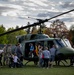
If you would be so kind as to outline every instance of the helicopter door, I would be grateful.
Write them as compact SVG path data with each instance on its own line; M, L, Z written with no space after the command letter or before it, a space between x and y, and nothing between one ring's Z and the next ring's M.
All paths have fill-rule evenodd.
M25 43L24 56L25 58L29 58L30 56L29 57L30 49L30 44L32 43L34 47L34 51L36 48L35 48L37 43L37 45L39 45L43 46L44 49L44 41L35 41L33 42L29 42ZM37 56L34 52L34 57L36 57Z
M52 47L54 44L53 40L49 41L47 41L47 45L48 49L52 48Z
M30 48L30 44L32 43L34 47L34 51L35 49L35 42L28 42L29 43L25 43L25 49L24 54L25 52L25 57L28 58L29 56Z
M25 43L25 47L24 54L25 52L25 57L28 57L29 51L29 43Z

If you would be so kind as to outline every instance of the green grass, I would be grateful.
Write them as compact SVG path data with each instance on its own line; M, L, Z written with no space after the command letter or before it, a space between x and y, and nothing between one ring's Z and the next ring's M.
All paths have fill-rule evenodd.
M31 63L29 63L25 66L22 68L12 68L4 67L0 68L0 75L74 75L74 67L65 67L63 66L59 67L55 66L52 68L47 69L39 68L38 66L34 66L33 63L29 62Z

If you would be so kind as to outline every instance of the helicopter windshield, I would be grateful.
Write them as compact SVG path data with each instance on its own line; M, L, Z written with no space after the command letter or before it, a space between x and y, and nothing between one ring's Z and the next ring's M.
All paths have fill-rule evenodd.
M61 40L57 39L54 41L56 42L56 46L57 48L64 47L65 47L65 46Z
M72 47L68 39L61 39L62 43L66 46L68 47Z

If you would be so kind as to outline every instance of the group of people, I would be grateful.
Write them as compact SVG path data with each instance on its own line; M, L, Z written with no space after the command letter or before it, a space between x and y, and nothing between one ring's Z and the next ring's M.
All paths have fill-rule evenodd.
M48 47L43 47L43 46L39 44L40 45L35 45L35 46L31 43L30 42L29 47L30 45L29 50L30 48L28 56L30 56L32 58L36 56L34 55L38 56L39 60L38 63L39 67L47 68L52 67L53 67L55 59L55 56L57 51L54 44L53 46L52 44L52 46L49 50ZM18 67L22 67L23 65L23 58L21 45L18 43L15 47L15 49L13 53L12 50L12 45L9 45L8 48L6 44L4 48L3 47L3 51L4 52L0 53L0 64L1 66L5 65L9 65L9 67L13 68Z
M43 47L41 46L40 45L39 52L39 66L44 68L45 67L46 68L53 67L54 62L55 58L56 49L54 45L53 44L52 48L48 49L48 47L45 47L43 51Z
M22 67L23 65L23 57L20 44L18 43L15 47L15 49L13 53L12 50L12 45L7 46L7 45L4 46L3 51L4 52L0 53L0 62L1 66L3 66L7 65L12 68L18 67Z
M44 47L40 45L40 44L35 46L35 49L34 46L31 42L30 45L30 50L29 54L33 59L35 53L38 57L39 59L39 67L46 67L46 68L50 67L50 64L52 68L54 63L56 51L55 45L52 45L52 48L48 49L48 47L42 48Z

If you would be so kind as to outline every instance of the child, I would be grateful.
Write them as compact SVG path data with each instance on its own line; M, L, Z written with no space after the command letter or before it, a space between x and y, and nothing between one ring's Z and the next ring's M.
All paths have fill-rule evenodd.
M14 68L17 67L18 67L18 58L16 53L15 52L13 59L14 64Z

